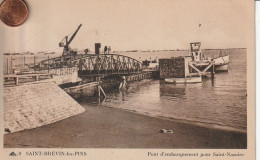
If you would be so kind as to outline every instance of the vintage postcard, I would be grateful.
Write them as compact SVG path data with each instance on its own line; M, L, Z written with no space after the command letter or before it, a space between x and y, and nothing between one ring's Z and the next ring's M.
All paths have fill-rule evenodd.
M255 4L253 0L99 0L1 0L0 13L0 45L2 82L1 95L1 159L141 159L154 159L221 160L228 159L255 160L255 43L255 18L254 14Z

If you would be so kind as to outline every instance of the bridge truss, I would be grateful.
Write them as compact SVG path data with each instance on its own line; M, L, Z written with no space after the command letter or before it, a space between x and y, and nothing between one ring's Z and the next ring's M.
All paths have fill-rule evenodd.
M52 69L65 68L70 68L77 67L80 73L84 75L99 74L124 74L141 73L142 71L142 62L139 61L133 58L127 56L115 54L102 54L98 55L92 54L86 54L86 55L64 56L44 60L38 63L33 66L35 71L48 70Z

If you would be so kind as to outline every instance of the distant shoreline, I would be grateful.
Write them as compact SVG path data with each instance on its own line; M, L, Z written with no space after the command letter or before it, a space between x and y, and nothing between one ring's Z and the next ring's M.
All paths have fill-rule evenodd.
M22 55L26 56L31 55L53 55L60 54L60 55L63 53L59 52L39 52L35 53L27 51L27 52L18 53L20 52L9 53L11 52L7 53L8 52L2 54L4 55L11 55L13 56L18 55ZM186 49L167 49L165 50L134 50L118 51L112 51L112 53L129 52L135 52L139 53L146 52L162 52L169 51L167 52L172 51L190 51ZM204 50L229 50L244 49L248 49L246 48L226 48L224 49L201 49ZM94 54L93 52L92 54Z

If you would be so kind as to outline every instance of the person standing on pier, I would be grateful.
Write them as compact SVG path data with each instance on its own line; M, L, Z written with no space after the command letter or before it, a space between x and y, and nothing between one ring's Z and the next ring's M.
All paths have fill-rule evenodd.
M111 51L111 46L109 46L108 49L108 55Z
M106 45L104 48L104 54L107 54L107 51L108 49Z

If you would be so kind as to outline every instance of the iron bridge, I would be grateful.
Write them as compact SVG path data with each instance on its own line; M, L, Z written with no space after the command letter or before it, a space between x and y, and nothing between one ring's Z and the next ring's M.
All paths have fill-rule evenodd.
M92 54L88 54L84 55L75 55L63 56L44 60L38 63L33 66L35 71L47 70L63 68L70 68L77 67L79 72L80 73L84 75L99 74L126 74L141 73L142 71L142 62L139 61L133 58L127 56L115 54L98 54L100 55Z

